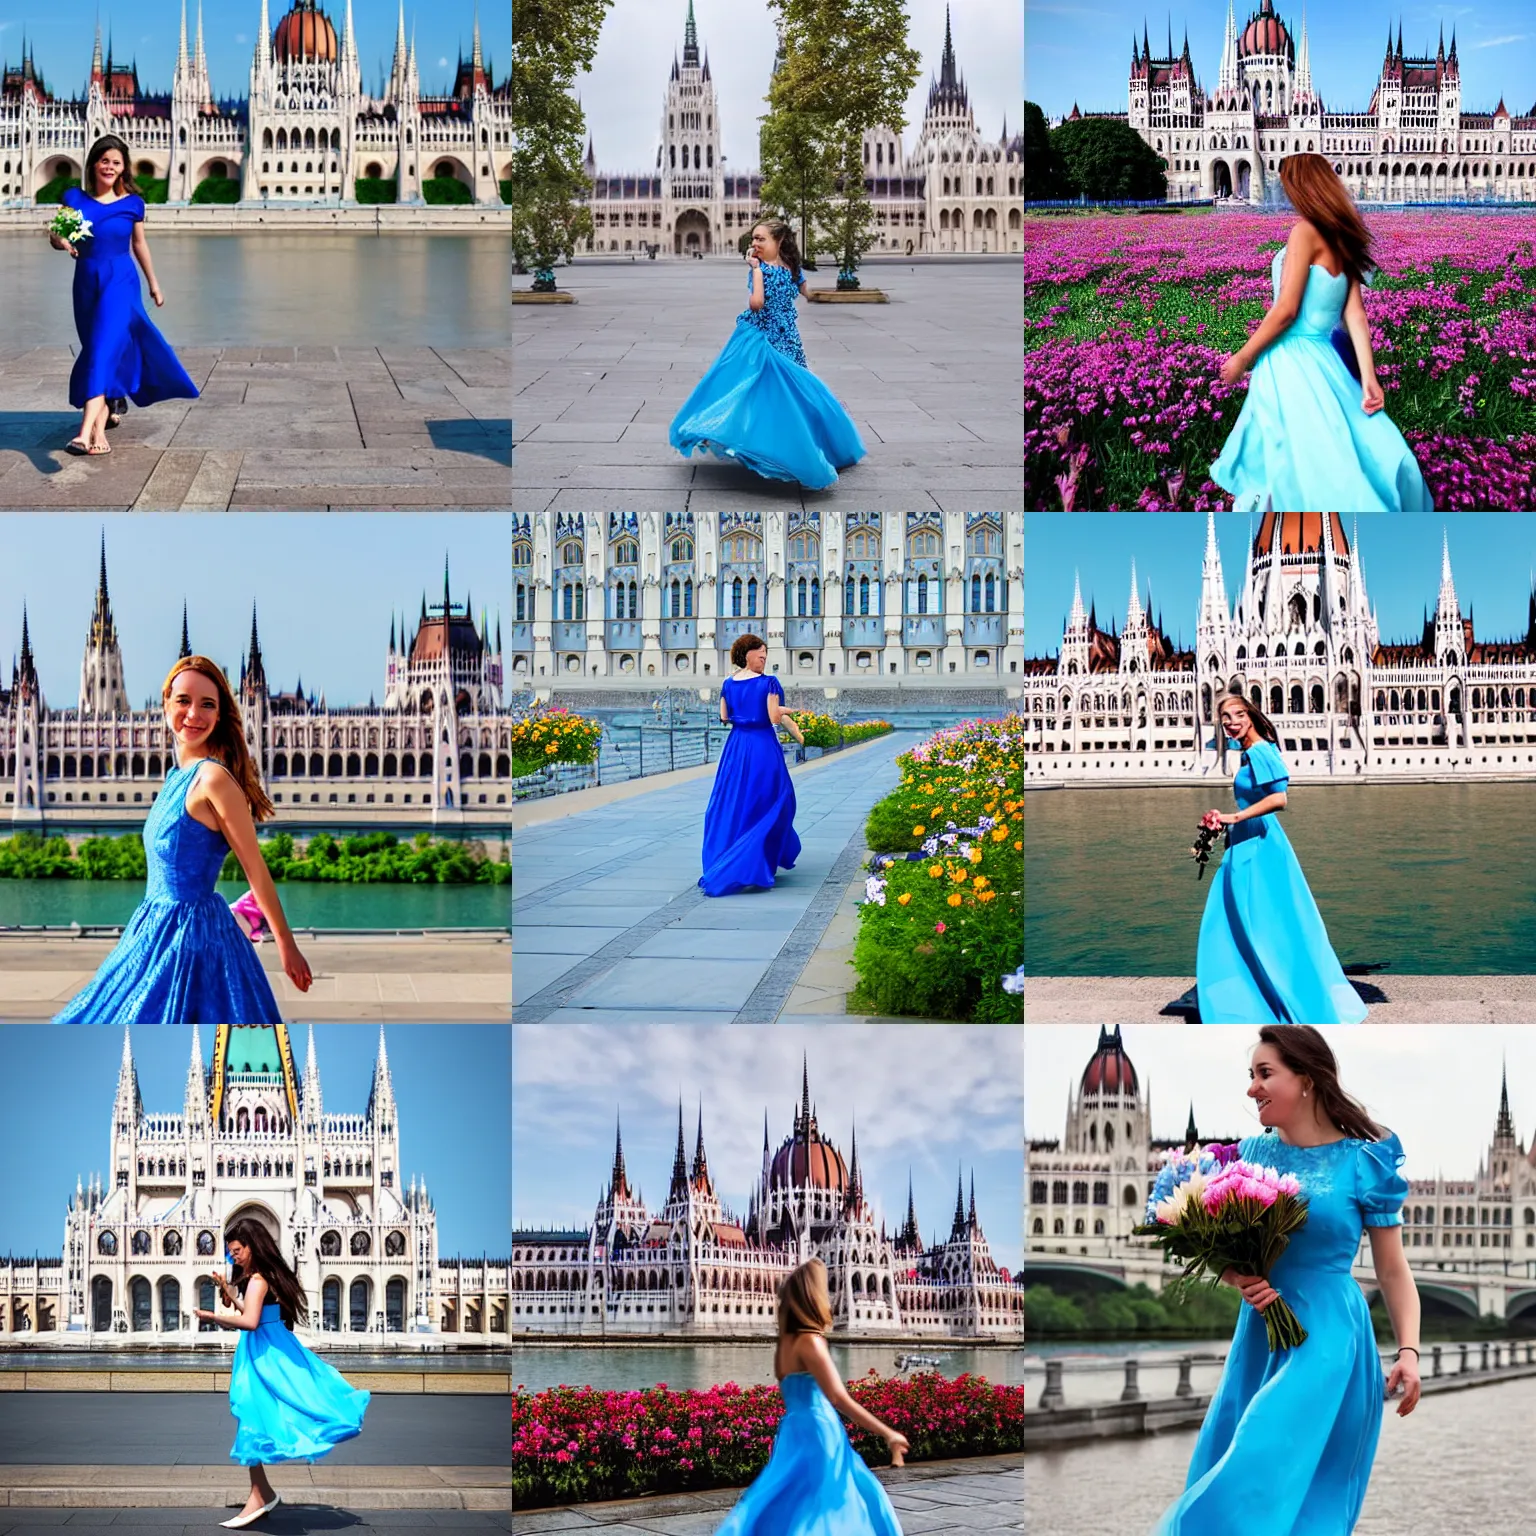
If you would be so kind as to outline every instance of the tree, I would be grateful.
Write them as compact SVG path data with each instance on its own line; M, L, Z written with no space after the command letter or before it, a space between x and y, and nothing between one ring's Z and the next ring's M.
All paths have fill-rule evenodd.
M1052 148L1061 156L1071 183L1071 195L1081 195L1092 201L1133 200L1160 200L1166 196L1166 161L1156 154L1133 128L1114 119L1095 118L1065 122L1049 134Z
M577 75L591 68L603 19L612 0L520 0L515 10L512 85L513 115L512 194L513 256L519 268L535 267L534 291L554 291L553 263L573 257L576 241L592 232L592 219L585 200L591 188L582 166L585 119L572 90Z
M1036 103L1025 101L1024 106L1024 136L1025 202L1063 200L1075 196L1061 154L1054 146L1044 114Z
M765 116L760 136L760 160L763 178L759 196L763 211L776 213L798 228L801 256L806 263L813 263L817 250L825 248L821 232L829 225L834 186L834 167L814 117L788 108ZM750 241L750 231L744 231L744 241Z

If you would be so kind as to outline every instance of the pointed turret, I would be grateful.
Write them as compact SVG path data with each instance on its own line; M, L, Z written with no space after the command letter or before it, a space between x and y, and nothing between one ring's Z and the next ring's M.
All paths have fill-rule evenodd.
M91 85L100 87L104 78L104 72L99 14L95 24L90 80Z
M186 603L184 599L180 646L178 653L178 660L188 658L192 653L189 641Z
M1185 1145L1186 1151L1199 1143L1199 1134L1197 1129L1193 1109L1192 1100L1190 1103L1185 1135Z
M322 1123L322 1094L315 1047L314 1026L309 1024L307 1053L303 1079L302 1109L305 1126L317 1133Z
M710 1183L709 1173L702 1135L702 1104L698 1109L696 1144L691 1171L691 1179L696 1188L707 1188Z
M685 36L682 63L684 68L700 66L700 59L693 5L693 0L689 0L688 11L685 26Z
M1443 531L1442 546L1442 568L1434 627L1434 647L1437 660L1444 664L1456 664L1464 659L1464 628L1454 585L1448 549L1448 534Z
M959 1237L963 1233L965 1220L964 1209L964 1193L963 1172L957 1168L957 1199L952 1224L951 1238Z
M667 1204L686 1204L688 1196L688 1177L684 1139L681 1101L679 1098L678 1111L677 1138Z
M909 1199L905 1222L900 1235L900 1242L905 1247L916 1250L922 1247L920 1232L915 1214L915 1207L911 1175L909 1170Z
M623 1154L620 1122L616 1112L616 1133L614 1158L607 1199L611 1202L622 1199L627 1200L632 1198L628 1184Z
M142 1101L131 1049L129 1027L125 1023L123 1047L115 1102L114 1117L117 1135L131 1134L142 1112Z
M974 1169L973 1168L970 1180L969 1201L967 1220L968 1229L974 1232L977 1226L977 1218L975 1198L975 1192Z
M385 1041L384 1026L381 1022L373 1081L365 1117L384 1126L393 1126L395 1107Z
M1501 1097L1495 1132L1495 1142L1504 1141L1513 1143L1515 1139L1515 1129L1509 1103L1507 1085L1507 1065L1501 1070Z

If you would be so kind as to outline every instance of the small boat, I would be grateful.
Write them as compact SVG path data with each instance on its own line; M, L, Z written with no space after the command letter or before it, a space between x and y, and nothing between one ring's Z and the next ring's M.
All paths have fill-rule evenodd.
M896 1355L895 1362L898 1370L905 1371L920 1367L929 1368L938 1368L941 1363L941 1357L907 1353Z

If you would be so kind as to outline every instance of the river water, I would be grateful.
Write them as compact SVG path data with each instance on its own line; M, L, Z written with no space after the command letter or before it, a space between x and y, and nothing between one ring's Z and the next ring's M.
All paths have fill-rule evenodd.
M1389 1404L1364 1507L1353 1536L1529 1536L1536 1499L1536 1459L1531 1455L1532 1426L1536 1424L1536 1379L1526 1379L1424 1397L1413 1414L1400 1419ZM1029 1536L1145 1536L1182 1490L1197 1431L1190 1429L1147 1438L1116 1440L1027 1455L1024 1528ZM1262 1483L1252 1489L1256 1503L1265 1497ZM1273 1454L1283 1460L1284 1446L1276 1445Z
M155 228L153 207L146 222L156 276L166 296L165 307L153 313L158 324L177 349L256 345L298 346L483 348L509 345L508 246L504 232L374 235L319 231L195 234ZM0 237L0 294L5 294L5 344L12 348L76 345L71 303L71 261L42 236L10 231ZM48 217L40 211L39 232Z
M1389 961L1393 971L1406 974L1515 974L1536 972L1536 864L1523 833L1533 796L1530 785L1457 783L1430 785L1329 785L1294 789L1282 820L1343 964ZM1193 975L1199 923L1214 863L1201 881L1187 853L1200 817L1208 808L1231 809L1230 791L1216 785L1196 788L1031 791L1026 796L1026 962L1031 975Z

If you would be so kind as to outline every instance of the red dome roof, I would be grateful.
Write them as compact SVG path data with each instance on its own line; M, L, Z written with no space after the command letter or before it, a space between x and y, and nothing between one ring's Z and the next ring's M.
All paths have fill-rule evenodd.
M283 62L302 60L335 61L338 56L336 32L331 22L316 6L316 0L297 0L292 9L278 22L273 39L273 56Z
M1135 1068L1124 1051L1118 1024L1112 1033L1102 1025L1097 1050L1085 1069L1080 1086L1082 1094L1140 1094L1139 1083Z
M1325 515L1329 520L1333 545L1336 550L1348 553L1349 546L1340 514L1334 513L1267 512L1262 517L1255 546L1258 551L1267 552L1272 548L1277 519L1280 531L1280 548L1283 553L1299 554L1311 550L1321 550L1323 543L1323 523Z
M821 1138L813 1125L808 1139L787 1138L773 1158L770 1169L770 1188L779 1188L808 1185L843 1192L848 1188L848 1171L840 1154L831 1143Z
M1292 40L1285 26L1274 13L1272 0L1262 0L1260 9L1239 37L1238 50L1240 55L1261 54L1284 54L1292 51Z

